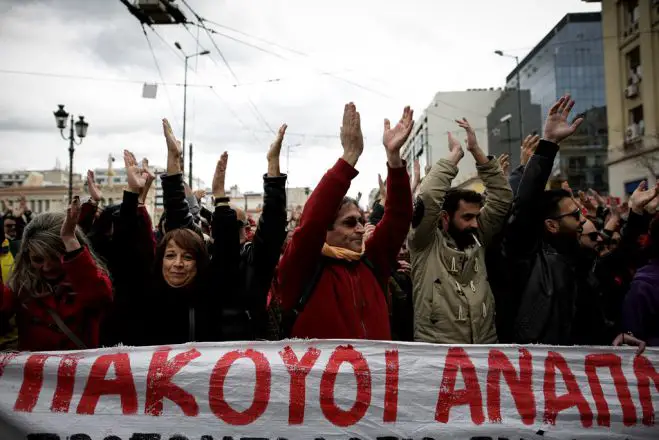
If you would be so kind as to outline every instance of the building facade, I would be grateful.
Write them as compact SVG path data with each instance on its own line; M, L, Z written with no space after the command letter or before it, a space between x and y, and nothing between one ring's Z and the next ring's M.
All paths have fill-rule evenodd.
M468 119L475 132L481 148L488 153L488 140L487 117L495 103L502 93L502 89L471 89L466 91L452 92L440 92L436 94L433 100L416 122L412 133L401 150L403 159L407 161L408 173L412 176L414 160L419 160L422 172L427 164L433 164L448 155L448 131L462 143L464 143L465 133L454 120L464 118ZM472 178L476 175L476 168L473 158L465 157L460 164L458 175L453 183L457 185Z
M497 156L504 154L510 154L511 170L520 165L520 149L523 139L519 140L520 126L520 121L517 116L520 106L522 110L524 132L527 134L542 133L541 105L531 103L531 95L529 90L524 90L506 89L495 103L487 118L489 154ZM521 106L517 103L521 100Z
M599 113L598 109L606 108L602 15L598 12L566 14L556 25L507 77L507 87L529 90L532 104L540 105L542 122L546 119L548 111L560 96L569 93L576 102L572 113L574 117L591 112ZM606 168L594 167L585 176L581 166L575 166L575 163L599 163L606 157L607 145L601 143L602 136L594 136L575 142L566 143L562 146L554 168L554 175L563 175L574 188L587 189L580 185L592 185L594 189L606 193L608 189ZM529 134L534 130L523 123L525 133ZM586 134L593 132L593 129L582 132Z
M613 195L623 197L629 195L643 179L654 180L659 173L659 79L659 4L659 0L600 0L602 7L602 27L604 31L604 51L608 128L608 170L609 184Z

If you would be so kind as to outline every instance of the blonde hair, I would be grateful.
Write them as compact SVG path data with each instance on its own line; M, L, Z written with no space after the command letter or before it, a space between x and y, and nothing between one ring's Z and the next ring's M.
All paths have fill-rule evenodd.
M24 230L19 251L15 260L13 272L8 281L8 285L19 298L27 296L36 297L50 295L51 287L31 265L30 255L37 255L47 258L59 260L66 252L65 246L60 236L60 231L66 215L62 212L53 212L36 215ZM81 246L87 247L97 268L108 275L107 267L92 249L86 237L80 228L76 227L75 235Z

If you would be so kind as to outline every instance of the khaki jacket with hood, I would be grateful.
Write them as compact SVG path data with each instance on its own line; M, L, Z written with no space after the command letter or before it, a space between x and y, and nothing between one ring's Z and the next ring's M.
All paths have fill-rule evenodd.
M422 183L420 193L416 200L414 218L408 239L412 268L414 307L414 337L416 341L435 343L458 344L489 344L497 342L494 298L489 285L485 263L485 248L503 228L513 200L513 192L496 159L491 159L487 164L477 165L478 175L483 181L487 193L486 202L478 219L478 242L464 251L457 250L453 239L439 227L440 215L445 194L451 187L451 183L458 173L458 168L449 161L442 159L434 165Z

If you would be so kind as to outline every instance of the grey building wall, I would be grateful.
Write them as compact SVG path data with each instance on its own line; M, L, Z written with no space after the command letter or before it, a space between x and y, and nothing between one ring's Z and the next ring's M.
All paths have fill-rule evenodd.
M522 90L519 96L517 90L508 89L504 91L491 110L487 117L489 155L499 156L505 153L510 153L511 170L520 165L520 147L522 143L519 134L519 122L518 99L521 98L523 136L536 132L542 133L541 105L531 103L531 94L529 90ZM507 115L511 115L509 122L500 122Z

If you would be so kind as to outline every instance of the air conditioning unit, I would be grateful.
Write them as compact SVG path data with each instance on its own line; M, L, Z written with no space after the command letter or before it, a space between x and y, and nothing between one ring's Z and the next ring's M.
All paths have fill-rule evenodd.
M637 139L640 135L639 126L636 124L632 124L627 127L626 134L626 139L628 142Z
M632 98L636 97L638 94L638 85L636 84L632 84L628 86L627 86L625 90L625 97L629 99Z

